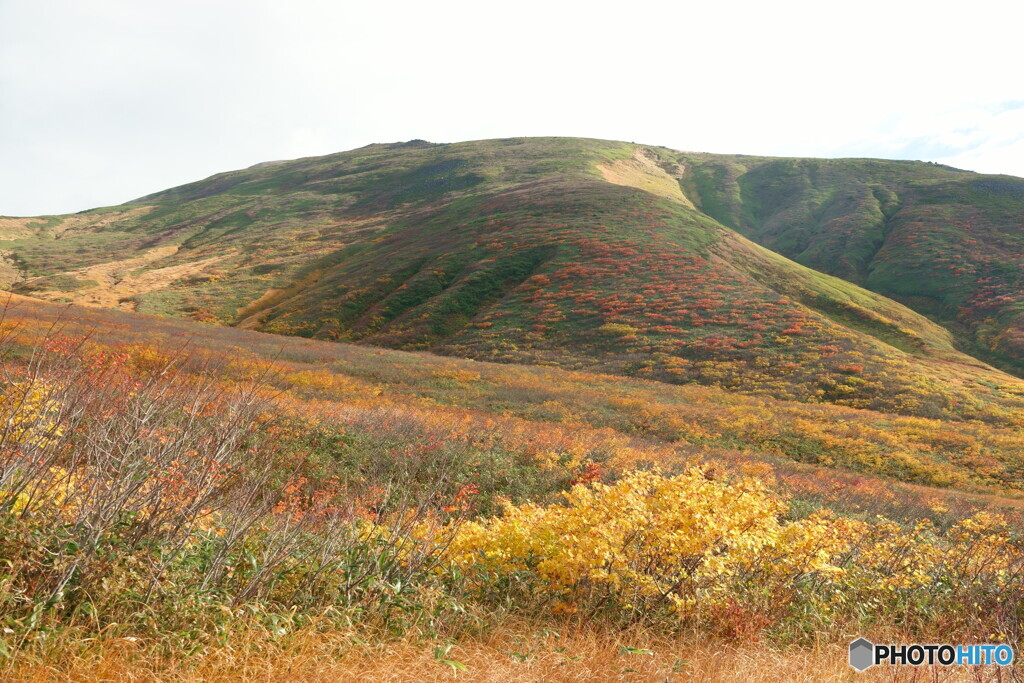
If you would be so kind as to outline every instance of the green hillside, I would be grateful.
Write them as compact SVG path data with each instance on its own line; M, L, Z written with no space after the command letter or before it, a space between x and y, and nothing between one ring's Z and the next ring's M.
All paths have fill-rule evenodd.
M690 167L692 196L706 213L761 244L811 268L837 276L904 303L953 329L964 348L1020 375L1024 363L1024 179L1006 176L986 176L928 163L869 160L773 159L737 156L680 155Z
M260 165L155 194L122 206L57 217L0 220L1 247L9 285L22 294L302 336L494 360L603 371L679 383L697 383L809 402L824 402L915 415L1020 422L1024 383L956 350L952 332L890 299L792 262L786 256L884 292L883 280L911 287L901 268L950 297L942 306L919 291L904 299L945 321L960 295L967 302L994 286L991 272L975 276L978 290L959 289L931 272L946 266L937 250L898 250L903 220L923 221L943 193L966 177L987 192L986 217L1003 206L1008 226L1015 198L987 188L993 179L922 165L867 161L801 162L686 154L630 144L580 139L536 138L435 145L421 141L371 146L341 154ZM888 215L881 248L850 218L845 243L834 241L794 253L799 222L814 199L824 206L871 208L864 192ZM987 328L962 322L980 338L1013 317L1012 306L987 316ZM858 194L842 185L862 168L881 179ZM822 171L812 183L803 168L836 164L835 182ZM827 211L803 232L841 233L822 220ZM785 255L755 245L727 225ZM815 259L835 252L835 268ZM796 168L786 176L771 169L789 164ZM949 274L948 282L967 282L967 275ZM1011 348L988 344L1008 359ZM897 189L885 195L883 179Z

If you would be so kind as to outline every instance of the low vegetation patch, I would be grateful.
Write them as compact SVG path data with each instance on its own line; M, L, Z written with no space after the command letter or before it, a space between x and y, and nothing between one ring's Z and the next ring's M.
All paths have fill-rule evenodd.
M333 633L372 643L433 643L435 670L457 672L467 665L453 646L515 623L532 625L518 637L587 627L599 639L622 628L640 629L640 639L617 644L623 670L661 639L683 637L807 646L823 636L840 642L851 631L901 633L916 639L1021 642L1024 553L1019 516L975 508L958 515L934 502L936 522L921 512L889 518L857 511L854 504L823 505L828 496L797 496L799 479L780 480L769 470L692 463L667 470L617 465L596 446L569 445L555 429L543 444L492 423L490 440L453 421L442 427L399 407L350 403L343 415L316 410L273 387L286 383L303 393L355 389L351 381L310 372L283 375L280 364L230 362L195 349L186 354L144 345L106 346L90 338L51 333L36 341L8 323L0 413L0 606L4 615L0 659L13 672L60 665L60 657L89 652L95 642L127 644L117 657L152 657L158 643L168 667L200 667L232 644L281 657L291 643L331 643ZM481 373L452 373L444 380L469 387L483 381ZM528 659L555 649L524 644L516 650Z

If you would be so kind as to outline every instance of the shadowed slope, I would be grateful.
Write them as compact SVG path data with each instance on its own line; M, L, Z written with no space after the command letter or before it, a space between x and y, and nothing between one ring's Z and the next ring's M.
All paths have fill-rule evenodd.
M681 155L691 172L703 211L765 246L814 269L840 277L900 301L954 329L963 347L1020 374L1024 363L1024 179L1005 176L987 176L927 163L871 160L771 159L739 156Z

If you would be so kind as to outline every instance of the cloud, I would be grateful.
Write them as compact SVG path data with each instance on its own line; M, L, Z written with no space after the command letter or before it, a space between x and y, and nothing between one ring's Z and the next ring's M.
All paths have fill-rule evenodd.
M689 150L789 156L868 156L921 158L1022 175L1018 133L1024 108L1017 85L1017 25L992 19L1004 11L997 0L976 0L969 12L928 3L863 0L855 5L796 1L602 5L524 0L513 5L458 1L369 3L186 0L170 3L142 3L131 0L0 2L0 214L31 214L72 211L119 202L220 172L268 160L341 151L376 142L421 138L442 142L525 135L566 135L635 141Z
M1024 101L998 101L982 104L964 104L937 110L923 108L891 115L877 124L857 141L839 146L832 153L838 156L878 156L890 158L934 161L984 173L1002 173L1024 176L1024 156L1015 153L1024 138Z
M974 133L970 143L947 155L939 156L936 160L970 170L986 173L1001 173L1015 175L1024 177L1024 101L996 103L987 108L987 115L979 114Z

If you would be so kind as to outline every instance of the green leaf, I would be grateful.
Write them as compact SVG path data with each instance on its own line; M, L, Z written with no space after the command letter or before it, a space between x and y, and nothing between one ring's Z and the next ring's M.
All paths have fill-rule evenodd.
M460 670L468 670L468 666L463 663L457 661L444 659L438 663L452 667L453 671Z

